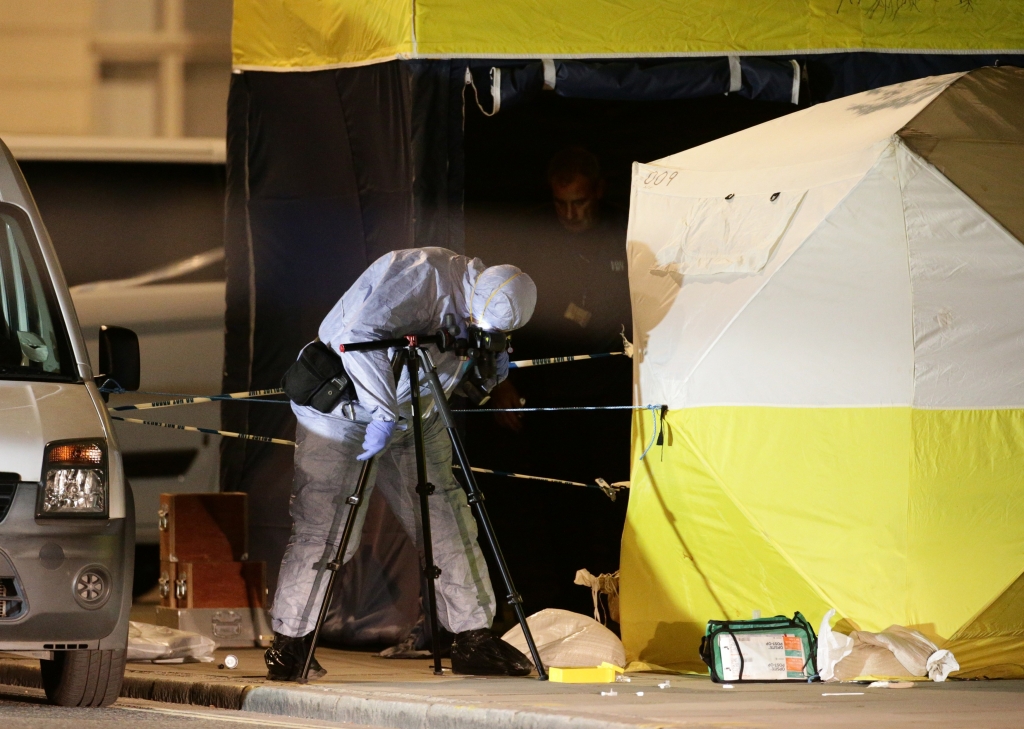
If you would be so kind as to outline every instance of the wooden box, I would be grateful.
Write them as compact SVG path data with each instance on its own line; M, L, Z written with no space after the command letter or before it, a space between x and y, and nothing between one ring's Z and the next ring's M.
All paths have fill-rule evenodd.
M166 494L160 496L159 520L161 561L174 562L240 562L246 560L248 551L247 532L248 528L247 493Z
M236 561L230 562L181 562L161 561L160 592L163 606L171 608L261 608L265 607L267 593L266 588L265 563Z

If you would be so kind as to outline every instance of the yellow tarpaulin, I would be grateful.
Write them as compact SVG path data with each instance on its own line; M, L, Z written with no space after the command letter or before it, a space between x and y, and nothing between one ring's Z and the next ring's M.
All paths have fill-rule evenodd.
M1024 559L1022 555L1024 508L1018 464L1024 461L1024 410L944 411L907 408L817 408L711 407L670 411L666 418L666 443L634 468L621 565L622 635L628 658L684 671L707 672L696 651L708 619L748 619L754 609L765 615L804 613L814 626L831 606L848 627L878 632L893 624L912 627L953 651L964 672L1000 664L1024 664ZM651 419L641 412L635 423L637 457L650 439Z
M233 63L243 69L307 69L356 65L396 58L477 57L578 58L790 53L863 50L909 52L986 52L1024 49L1024 2L1016 0L965 4L954 0L936 0L901 7L895 14L883 3L822 0L624 0L615 3L580 0L511 0L499 3L483 3L470 0L234 0Z

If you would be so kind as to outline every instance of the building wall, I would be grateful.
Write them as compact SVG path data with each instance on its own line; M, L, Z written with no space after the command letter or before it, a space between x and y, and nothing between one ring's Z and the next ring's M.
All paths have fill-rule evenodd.
M231 0L0 0L0 134L141 137L223 137L230 66Z

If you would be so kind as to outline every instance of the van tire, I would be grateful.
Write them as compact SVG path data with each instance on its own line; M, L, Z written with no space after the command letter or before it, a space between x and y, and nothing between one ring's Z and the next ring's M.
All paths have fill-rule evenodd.
M41 679L46 696L50 703L61 706L76 707L101 707L111 705L119 695L124 674L126 651L122 650L81 650L57 652L53 660L41 660Z

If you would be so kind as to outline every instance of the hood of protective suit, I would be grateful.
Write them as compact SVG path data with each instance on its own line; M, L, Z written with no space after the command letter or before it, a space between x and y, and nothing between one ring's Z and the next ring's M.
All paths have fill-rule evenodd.
M475 278L468 298L470 323L485 329L509 332L524 326L530 319L534 311L537 298L537 289L531 278L515 266L506 264L487 268Z
M460 325L467 322L484 328L509 331L525 325L534 312L537 294L533 280L514 266L503 265L487 268L480 259L466 257L442 248L429 247L396 251L384 255L370 266L335 305L319 327L319 338L337 352L342 344L405 336L409 334L433 334L441 327L447 315L452 314ZM396 384L386 350L344 351L340 354L347 374L356 390L359 404L375 419L398 420L408 409L411 398L407 371ZM431 352L442 387L447 389L458 381L463 364L453 350Z

